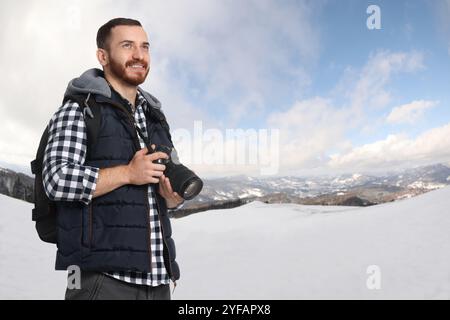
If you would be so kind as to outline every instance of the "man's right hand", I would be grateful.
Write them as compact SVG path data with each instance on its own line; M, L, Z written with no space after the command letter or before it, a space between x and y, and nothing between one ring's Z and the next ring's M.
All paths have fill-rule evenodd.
M168 155L162 152L156 152L148 155L148 149L144 148L135 153L132 160L126 165L121 165L113 167L100 169L95 188L93 198L99 197L116 189L124 185L129 184L140 185L150 183L159 183L159 177L162 176L165 169L164 165L152 163L154 161L161 158L168 158Z
M148 148L143 148L135 153L134 157L127 166L127 172L129 184L140 185L150 183L159 183L159 177L162 176L165 169L165 165L153 163L153 161L163 158L168 160L168 155L163 152L155 152L148 155Z

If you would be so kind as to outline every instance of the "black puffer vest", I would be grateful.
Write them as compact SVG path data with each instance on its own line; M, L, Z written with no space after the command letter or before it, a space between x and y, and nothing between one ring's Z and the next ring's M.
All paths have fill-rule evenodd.
M79 202L57 202L58 233L56 266L56 270L65 270L71 265L77 265L82 270L109 271L130 271L151 272L151 267L148 190L148 185L125 185L105 195L94 198L90 204L86 205ZM140 149L138 137L134 125L134 119L125 106L114 98L110 99L100 95L96 95L90 100L101 107L101 117L100 128L95 145L89 145L87 158L85 165L102 168L128 164L136 152ZM175 260L176 256L175 245L172 237L171 223L168 216L165 200L155 191L158 213L162 229L164 250L163 251L165 266L172 280L178 280L180 276L179 267ZM169 135L159 122L152 121L149 114L153 107L148 106L146 116L148 133L154 127L151 143L173 146Z

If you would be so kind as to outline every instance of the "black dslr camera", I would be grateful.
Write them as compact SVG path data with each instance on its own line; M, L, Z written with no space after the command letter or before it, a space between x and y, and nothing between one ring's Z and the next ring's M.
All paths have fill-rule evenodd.
M165 159L161 158L152 162L162 164L166 166L164 173L170 180L173 191L178 193L183 198L186 200L190 200L199 194L203 186L203 182L195 173L179 162L176 152L170 147L163 145L156 145L155 149L149 148L149 153L159 152L163 152L167 154L169 158Z

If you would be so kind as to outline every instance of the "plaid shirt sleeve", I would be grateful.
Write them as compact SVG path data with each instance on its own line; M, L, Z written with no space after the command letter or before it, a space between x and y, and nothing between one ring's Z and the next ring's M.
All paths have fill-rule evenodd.
M43 182L47 196L54 201L81 201L86 204L90 202L96 187L99 172L99 168L84 165L87 147L87 132L83 114L76 102L67 101L54 115L50 121L49 126L49 137L43 161Z

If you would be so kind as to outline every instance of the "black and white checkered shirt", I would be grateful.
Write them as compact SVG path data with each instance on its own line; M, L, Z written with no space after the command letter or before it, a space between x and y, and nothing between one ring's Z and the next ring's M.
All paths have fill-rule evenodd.
M94 193L99 172L99 168L92 167L84 165L87 147L87 132L83 113L76 102L68 101L53 116L49 124L49 138L43 161L43 181L47 195L55 201L81 201L86 204L90 203ZM152 268L151 273L131 272L106 272L107 275L126 282L151 286L156 286L169 283L169 276L164 265L163 256L163 239L156 205L155 184L149 184L149 203L151 251ZM136 100L136 106L134 112L134 120L147 139L147 132L145 114L147 102L138 90ZM145 147L145 143L139 134L141 148Z

